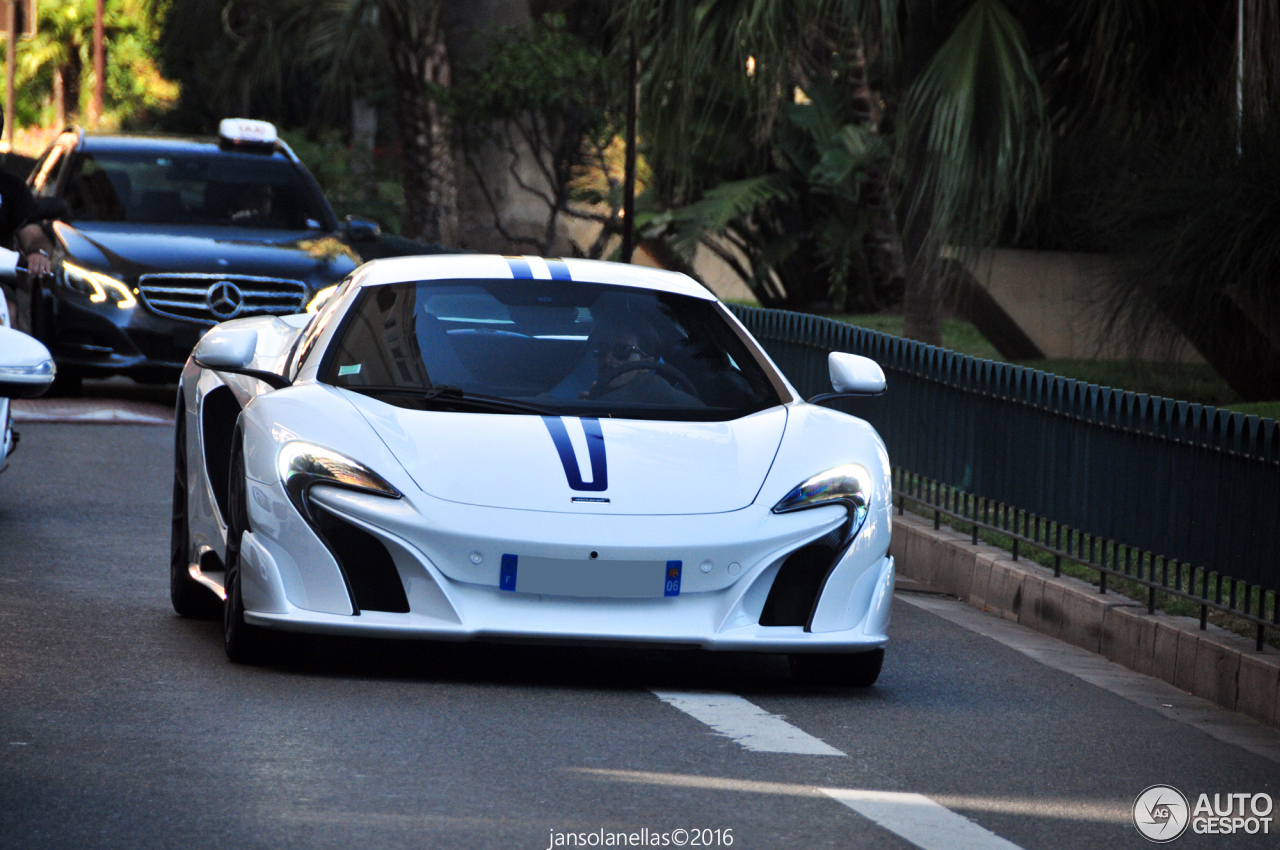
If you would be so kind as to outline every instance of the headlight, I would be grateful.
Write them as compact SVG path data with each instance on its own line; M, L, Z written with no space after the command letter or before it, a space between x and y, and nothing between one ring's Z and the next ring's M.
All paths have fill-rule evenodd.
M848 512L848 526L844 536L846 542L855 535L865 521L872 492L872 478L865 468L857 464L848 464L832 469L808 479L796 487L773 507L772 512L778 514L835 504L843 504Z
M337 452L309 443L297 441L285 444L278 455L278 471L290 498L304 517L311 518L306 502L306 495L310 488L317 485L329 485L396 499L402 498L402 494L375 472L360 463Z
M67 261L63 261L63 280L68 288L89 296L90 301L95 303L112 302L121 309L132 308L137 302L135 296L124 282L107 274L89 269Z
M338 285L334 284L319 290L307 305L306 310L307 313L316 313L332 297L336 290Z

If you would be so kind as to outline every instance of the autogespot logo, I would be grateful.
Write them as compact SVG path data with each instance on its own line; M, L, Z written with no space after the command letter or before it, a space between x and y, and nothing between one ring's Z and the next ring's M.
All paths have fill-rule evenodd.
M1187 799L1177 789L1167 785L1153 785L1138 794L1133 806L1133 823L1143 837L1153 842L1162 843L1173 841L1182 835L1188 827L1190 814Z
M243 303L243 295L240 289L234 284L228 281L219 281L208 288L206 295L206 301L209 308L214 315L223 320L235 317L241 310Z

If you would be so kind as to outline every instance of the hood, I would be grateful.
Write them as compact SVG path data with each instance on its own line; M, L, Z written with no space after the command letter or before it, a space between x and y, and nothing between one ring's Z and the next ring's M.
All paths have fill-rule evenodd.
M728 422L682 422L419 411L396 407L356 393L346 394L420 488L432 496L449 501L500 508L598 514L696 514L729 512L753 503L773 462L786 426L787 410L782 406Z
M170 272L243 274L306 281L314 288L339 280L359 264L359 257L333 234L190 225L167 225L91 222L72 224L57 221L53 227L69 258L113 273L131 281L141 274Z

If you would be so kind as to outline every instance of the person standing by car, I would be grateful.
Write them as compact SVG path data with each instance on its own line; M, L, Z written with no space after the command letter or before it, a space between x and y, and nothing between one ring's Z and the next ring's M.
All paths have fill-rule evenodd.
M31 191L23 179L6 171L0 171L0 247L14 247L24 255L28 272L33 277L41 277L51 273L51 257L53 246L40 224L30 221L36 212L36 204ZM5 298L11 302L12 298L6 286ZM16 318L18 312L11 307L10 314ZM0 114L0 131L3 131L3 118Z

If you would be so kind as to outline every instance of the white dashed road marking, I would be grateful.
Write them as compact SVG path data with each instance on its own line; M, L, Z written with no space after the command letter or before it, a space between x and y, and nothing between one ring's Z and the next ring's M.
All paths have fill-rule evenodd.
M1018 846L920 794L899 792L822 788L822 792L885 829L890 831L923 850L1021 850Z
M833 799L886 830L892 832L922 850L1022 850L1019 846L1000 837L965 817L920 794L888 791L821 787L793 783L771 782L680 774L602 769L576 768L575 772L604 781L729 792ZM1008 801L965 798L959 802L990 810L1007 810L1010 802L1017 810L1039 806L1042 801ZM1127 823L1128 814L1107 811L1101 820ZM1081 806L1075 801L1049 801L1067 804L1059 807L1078 815Z
M845 756L846 754L788 723L781 717L767 712L742 697L726 693L710 692L658 691L653 693L664 702L688 714L751 751L830 756Z

